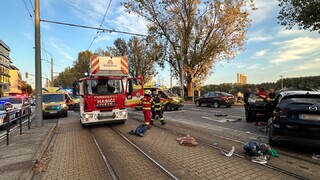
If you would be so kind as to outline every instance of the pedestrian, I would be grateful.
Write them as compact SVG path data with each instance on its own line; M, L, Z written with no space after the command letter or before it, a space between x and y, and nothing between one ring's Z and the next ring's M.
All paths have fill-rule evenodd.
M272 88L269 89L269 95L268 93L270 100L270 101L274 101L275 99L275 90Z
M269 101L270 99L269 100L269 95L268 95L263 87L262 86L257 94L258 95L263 98ZM260 121L256 121L256 124L254 125L259 126L261 125Z
M154 113L152 115L151 121L151 125L153 125L154 120L157 115L160 119L161 124L164 125L166 124L164 120L162 108L162 106L160 94L157 94L157 95L153 100Z
M249 87L247 87L244 92L244 102L245 114L248 114L249 109L249 105L248 100L249 97L252 92L251 93L251 88ZM247 123L248 122L251 120L247 119Z
M258 93L258 95L264 98L265 99L269 100L269 95L266 93L264 88L262 87L261 87Z
M145 96L141 99L143 107L142 109L143 109L144 118L145 124L149 130L151 128L150 124L151 116L151 109L153 101L152 96L151 98L151 94L152 94L150 90L145 90L144 95Z

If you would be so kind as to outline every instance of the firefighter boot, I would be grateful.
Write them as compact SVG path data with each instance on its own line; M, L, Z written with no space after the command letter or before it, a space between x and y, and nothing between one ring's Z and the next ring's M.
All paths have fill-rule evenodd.
M150 125L154 126L152 125L154 125L153 122L155 121L151 120L150 123Z
M162 121L161 119L161 124L164 125L166 124L163 119Z

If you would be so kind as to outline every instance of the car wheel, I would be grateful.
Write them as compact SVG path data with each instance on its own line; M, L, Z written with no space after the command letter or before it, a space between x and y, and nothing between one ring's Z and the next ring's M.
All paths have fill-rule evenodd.
M220 106L219 102L218 101L214 101L213 104L214 109L215 108L219 108Z
M201 105L202 104L198 101L195 102L196 106L200 107Z
M170 104L166 104L165 109L167 111L172 111L173 109L172 105Z

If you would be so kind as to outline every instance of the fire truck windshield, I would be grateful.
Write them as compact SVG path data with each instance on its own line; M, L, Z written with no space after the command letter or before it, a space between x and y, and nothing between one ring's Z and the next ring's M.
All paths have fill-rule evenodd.
M90 95L107 95L123 93L124 92L122 82L120 79L96 79L92 80L86 80L85 93L85 94Z

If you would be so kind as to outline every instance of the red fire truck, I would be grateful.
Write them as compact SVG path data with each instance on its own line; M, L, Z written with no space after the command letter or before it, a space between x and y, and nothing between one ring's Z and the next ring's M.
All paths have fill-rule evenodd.
M80 108L80 121L83 126L87 125L117 122L125 122L128 116L127 108L137 106L144 94L143 89L143 82L141 77L133 78L128 78L128 59L124 57L93 56L90 58L90 69L91 71L89 75L79 80Z

